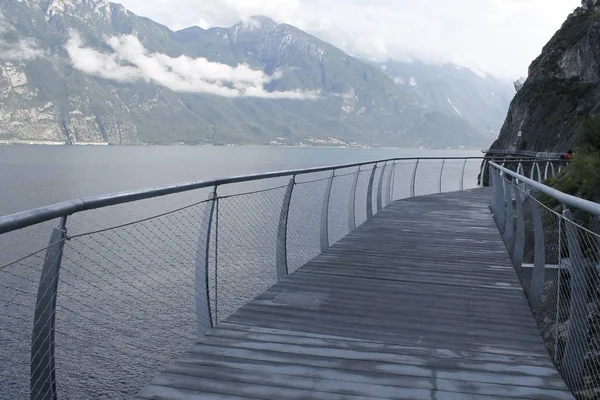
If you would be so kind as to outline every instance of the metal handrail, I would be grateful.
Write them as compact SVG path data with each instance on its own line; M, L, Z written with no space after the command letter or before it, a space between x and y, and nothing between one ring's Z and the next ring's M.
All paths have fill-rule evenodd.
M389 162L423 160L482 160L487 158L482 156L471 157L413 157L382 159L373 161L291 170L237 176L207 180L187 182L157 187L93 196L73 199L0 217L0 234L6 233L51 220L84 211L122 204L131 202L180 193L199 189L258 180L330 171L335 170ZM531 159L511 159L510 162L535 162Z
M519 180L536 189L554 198L564 204L587 212L595 215L600 216L600 204L567 194L519 174L512 171L493 162L489 162L490 166L494 167L508 175Z
M500 154L522 156L541 158L545 159L550 158L554 158L554 157L558 158L565 153L547 152L541 152L522 150L495 149L481 149L482 153L489 154Z
M600 387L600 369L588 364L589 357L598 353L597 334L598 322L588 316L596 314L597 302L591 300L600 279L597 268L600 263L600 236L593 225L576 221L571 210L575 208L600 217L600 204L569 195L492 162L489 164L490 198L490 210L511 258L516 273L520 280L549 352L569 388L577 398L584 398L589 393L596 393ZM551 208L538 200L541 192L562 203L562 211ZM532 267L529 283L524 268L526 263Z
M13 214L0 217L0 234L20 229L43 222L84 211L111 206L152 198L175 194L205 188L265 179L322 172L392 161L413 160L418 158L395 158L382 160L294 170L288 170L266 173L252 174L207 180L187 182L159 187L128 191L74 199ZM481 159L484 157L447 157L447 159ZM422 157L419 159L442 159L434 157Z

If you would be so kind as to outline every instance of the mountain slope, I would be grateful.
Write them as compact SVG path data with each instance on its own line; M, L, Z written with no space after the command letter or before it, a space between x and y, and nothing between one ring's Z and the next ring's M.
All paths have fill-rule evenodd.
M581 141L581 133L590 117L598 114L600 109L600 2L596 0L584 0L581 7L573 12L543 49L542 54L530 65L528 78L511 103L507 117L497 141L493 144L492 148L563 152L578 145Z
M514 95L514 89L511 82L499 80L491 76L481 76L470 70L453 64L431 65L416 61L412 62L390 61L380 64L381 69L394 80L396 84L405 88L424 105L432 109L449 115L463 118L483 135L490 138L496 138L504 121L511 100Z
M123 144L187 142L191 144L212 143L310 143L311 138L326 139L332 137L343 141L371 145L440 147L455 146L480 146L487 141L464 118L430 107L410 90L396 84L381 71L290 25L278 24L264 17L256 17L227 28L202 29L194 27L175 32L146 18L136 16L119 5L100 0L9 0L0 4L0 139L26 139Z

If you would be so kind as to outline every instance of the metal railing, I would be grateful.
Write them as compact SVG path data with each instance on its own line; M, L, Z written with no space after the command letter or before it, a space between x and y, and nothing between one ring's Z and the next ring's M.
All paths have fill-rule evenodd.
M516 157L532 157L538 159L559 159L565 153L549 152L541 152L522 150L496 149L490 149L486 150L482 150L482 152L491 155L515 156Z
M9 260L0 260L0 333L3 361L0 365L1 399L29 398L35 400L63 398L126 398L134 395L154 374L187 349L203 334L247 302L313 258L376 214L395 199L474 187L483 157L401 158L210 180L73 200L0 218L0 245L5 239ZM51 229L50 243L24 251L45 229ZM47 224L57 220L58 225L55 229Z
M480 182L488 183L488 164L493 162L498 164L503 167L513 170L522 175L527 176L531 179L540 182L550 179L561 173L564 168L569 164L569 160L544 156L527 159L521 159L517 157L505 156L488 156L482 161L481 173L479 178ZM551 152L546 154L552 155Z
M490 163L490 208L509 252L549 352L566 383L578 399L597 399L600 395L600 272L600 205L577 197L568 195L494 163Z

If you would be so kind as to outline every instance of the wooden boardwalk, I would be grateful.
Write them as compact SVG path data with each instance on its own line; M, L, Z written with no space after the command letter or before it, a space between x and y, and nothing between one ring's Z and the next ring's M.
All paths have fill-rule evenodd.
M341 241L229 317L137 394L142 399L436 399L573 399L549 358L499 234L487 207L488 195L486 188L469 191L421 197L395 202Z

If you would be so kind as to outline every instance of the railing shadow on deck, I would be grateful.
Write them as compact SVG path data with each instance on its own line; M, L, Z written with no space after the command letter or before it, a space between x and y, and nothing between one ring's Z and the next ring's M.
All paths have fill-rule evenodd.
M494 163L489 164L490 187L490 208L509 252L551 357L568 386L578 399L600 399L600 205L558 191Z
M393 200L420 195L476 187L476 175L481 172L481 157L403 158L211 180L74 200L0 218L0 239L9 241L9 260L0 260L0 333L3 361L0 365L1 399L28 398L40 400L62 398L126 398L132 396L161 369L229 314L313 258L373 216ZM25 252L40 234L47 234L48 223L58 220L58 227L52 228L49 243ZM9 234L27 232L15 239ZM522 160L525 166L536 160Z

